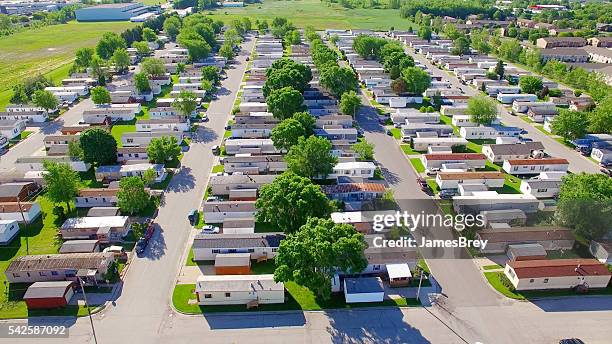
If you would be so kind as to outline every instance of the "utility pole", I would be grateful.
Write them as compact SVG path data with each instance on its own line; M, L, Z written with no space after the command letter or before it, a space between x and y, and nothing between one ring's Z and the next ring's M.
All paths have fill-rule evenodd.
M421 268L420 272L420 276L419 283L416 296L417 300L419 299L420 293L423 277L423 271Z
M95 331L94 323L93 322L92 317L89 306L87 301L86 294L84 287L83 282L81 277L77 277L78 280L82 290L84 298L86 308L87 308L89 318L91 326L95 344L98 344L97 339Z

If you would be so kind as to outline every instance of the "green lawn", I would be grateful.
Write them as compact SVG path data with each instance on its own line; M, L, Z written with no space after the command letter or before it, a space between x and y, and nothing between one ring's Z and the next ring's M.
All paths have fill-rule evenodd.
M521 179L518 178L510 175L509 174L505 174L505 182L503 188L498 192L502 193L511 194L519 194L521 193L520 188L521 183Z
M391 27L398 29L418 28L418 26L410 21L399 16L399 10L389 9L347 9L335 4L326 4L316 0L302 0L288 1L283 0L279 1L265 1L261 3L248 4L243 8L222 8L212 11L205 12L214 20L221 20L227 23L236 18L248 16L252 19L266 20L270 23L274 17L279 16L285 17L295 25L302 28L306 26L311 25L318 29L335 28L345 28L374 29L387 30Z
M137 24L128 21L114 22L79 23L74 20L66 24L54 25L28 30L7 36L0 37L0 81L0 108L5 107L12 94L10 90L12 86L27 77L39 74L44 74L53 79L56 83L68 76L68 72L76 50L82 47L94 47L103 33L110 31L119 33Z
M174 174L173 172L168 172L166 178L161 182L152 184L150 187L151 189L158 190L165 190L170 182Z
M57 237L57 229L63 222L53 214L53 204L43 195L38 196L37 200L41 206L42 214L36 221L26 226L21 226L21 233L9 245L0 247L0 318L24 318L28 316L28 312L25 303L20 299L26 288L23 284L15 285L11 285L7 295L7 291L4 283L6 279L4 272L12 260L20 256L39 254L50 254L57 253L60 245L60 241ZM74 213L74 207L72 209Z
M488 270L503 269L503 267L501 265L497 264L494 264L490 265L486 265L482 267L484 271L485 270Z
M393 137L398 140L401 140L402 136L401 133L401 129L399 128L392 128L388 130L391 132Z
M122 143L121 138L124 133L133 132L137 131L136 130L135 124L135 120L131 120L133 121L125 122L118 122L112 126L111 130L111 134L115 139L117 143L117 148L122 147Z
M420 158L411 158L410 161L413 166L418 173L422 173L425 172L425 168L423 164L422 163Z
M384 306L398 307L417 306L421 303L415 299L408 299L402 298L375 303L345 304L343 293L334 295L328 300L321 300L315 297L313 293L307 288L300 286L293 282L285 282L286 294L285 292L286 300L284 304L273 304L261 305L255 309L247 310L245 305L209 306L200 306L196 304L188 304L188 300L197 298L194 293L195 284L179 284L175 286L172 299L174 307L181 312L189 314L196 314L222 312L245 312L268 311L293 310L318 310L327 309L350 308L377 307Z
M442 123L449 125L453 127L454 133L455 135L459 135L459 128L452 124L452 118L448 116L444 115L440 115L440 119Z
M436 194L440 192L440 190L439 186L436 182L435 178L427 178L426 181L428 185L431 189L434 194Z
M407 155L419 155L420 153L416 151L408 144L401 144L400 146L403 152Z
M198 264L193 260L194 254L192 249L190 249L189 252L187 259L185 263L185 266L197 266Z

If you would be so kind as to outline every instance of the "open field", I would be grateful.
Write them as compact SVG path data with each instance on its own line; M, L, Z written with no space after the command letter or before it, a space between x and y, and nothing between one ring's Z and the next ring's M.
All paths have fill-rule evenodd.
M78 48L95 46L102 34L108 31L120 32L136 24L129 22L115 22L81 23L74 21L65 24L48 26L37 29L23 31L12 35L0 38L0 97L0 108L6 105L10 99L12 86L25 78L39 74L45 74L57 82L67 76L75 52Z
M387 9L346 9L338 5L328 5L316 0L275 1L265 0L261 3L249 4L243 8L222 8L204 13L212 14L213 19L218 19L227 23L236 18L248 16L254 19L266 19L270 22L275 17L285 17L299 28L311 25L317 29L335 28L340 29L378 29L387 30L391 27L398 29L406 29L410 26L417 27L414 23L399 16L399 10Z

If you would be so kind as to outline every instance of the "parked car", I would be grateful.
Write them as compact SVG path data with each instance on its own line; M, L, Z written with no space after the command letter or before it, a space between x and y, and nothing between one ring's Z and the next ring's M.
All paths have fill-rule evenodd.
M450 189L445 189L440 191L439 195L441 199L453 199L451 198L457 194L458 193L454 190Z
M145 250L148 244L148 240L147 240L143 237L138 240L135 247L135 250L138 255L141 255Z
M600 169L600 171L604 174L608 176L612 177L612 170L608 168L604 168L606 167Z
M122 246L108 246L110 247L106 247L103 251L105 253L109 252L113 253L114 256L120 258L125 256L127 254Z
M219 198L214 196L210 196L206 198L206 202L214 202L219 201Z
M424 191L428 191L429 190L429 186L426 181L425 179L421 178L417 178L417 182L422 190Z
M393 136L393 134L389 129L385 129L385 131L386 135L391 136Z
M195 225L198 221L199 214L198 211L194 209L195 210L191 210L188 215L188 219L191 225Z
M204 225L201 231L202 234L218 234L220 230L220 228L216 226L208 225Z
M581 339L575 338L571 338L567 339L561 339L559 342L559 344L584 344L584 343Z
M217 145L216 145L211 148L213 154L215 155L219 155L220 153L220 147Z

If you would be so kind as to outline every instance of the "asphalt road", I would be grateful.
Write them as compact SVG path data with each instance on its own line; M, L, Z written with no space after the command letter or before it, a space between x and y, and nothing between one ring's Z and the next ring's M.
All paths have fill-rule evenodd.
M577 152L560 143L523 120L517 116L512 115L505 106L498 104L501 120L506 125L521 128L529 132L525 136L535 141L539 141L543 143L545 150L550 156L564 158L570 162L569 170L574 173L586 172L587 173L600 173L598 165L588 159ZM471 96L479 94L477 90L467 85L463 85L455 75L440 69L435 66L421 54L417 54L410 48L406 47L406 52L423 64L432 72L434 76L440 76L451 83L452 87L461 89L464 94Z

